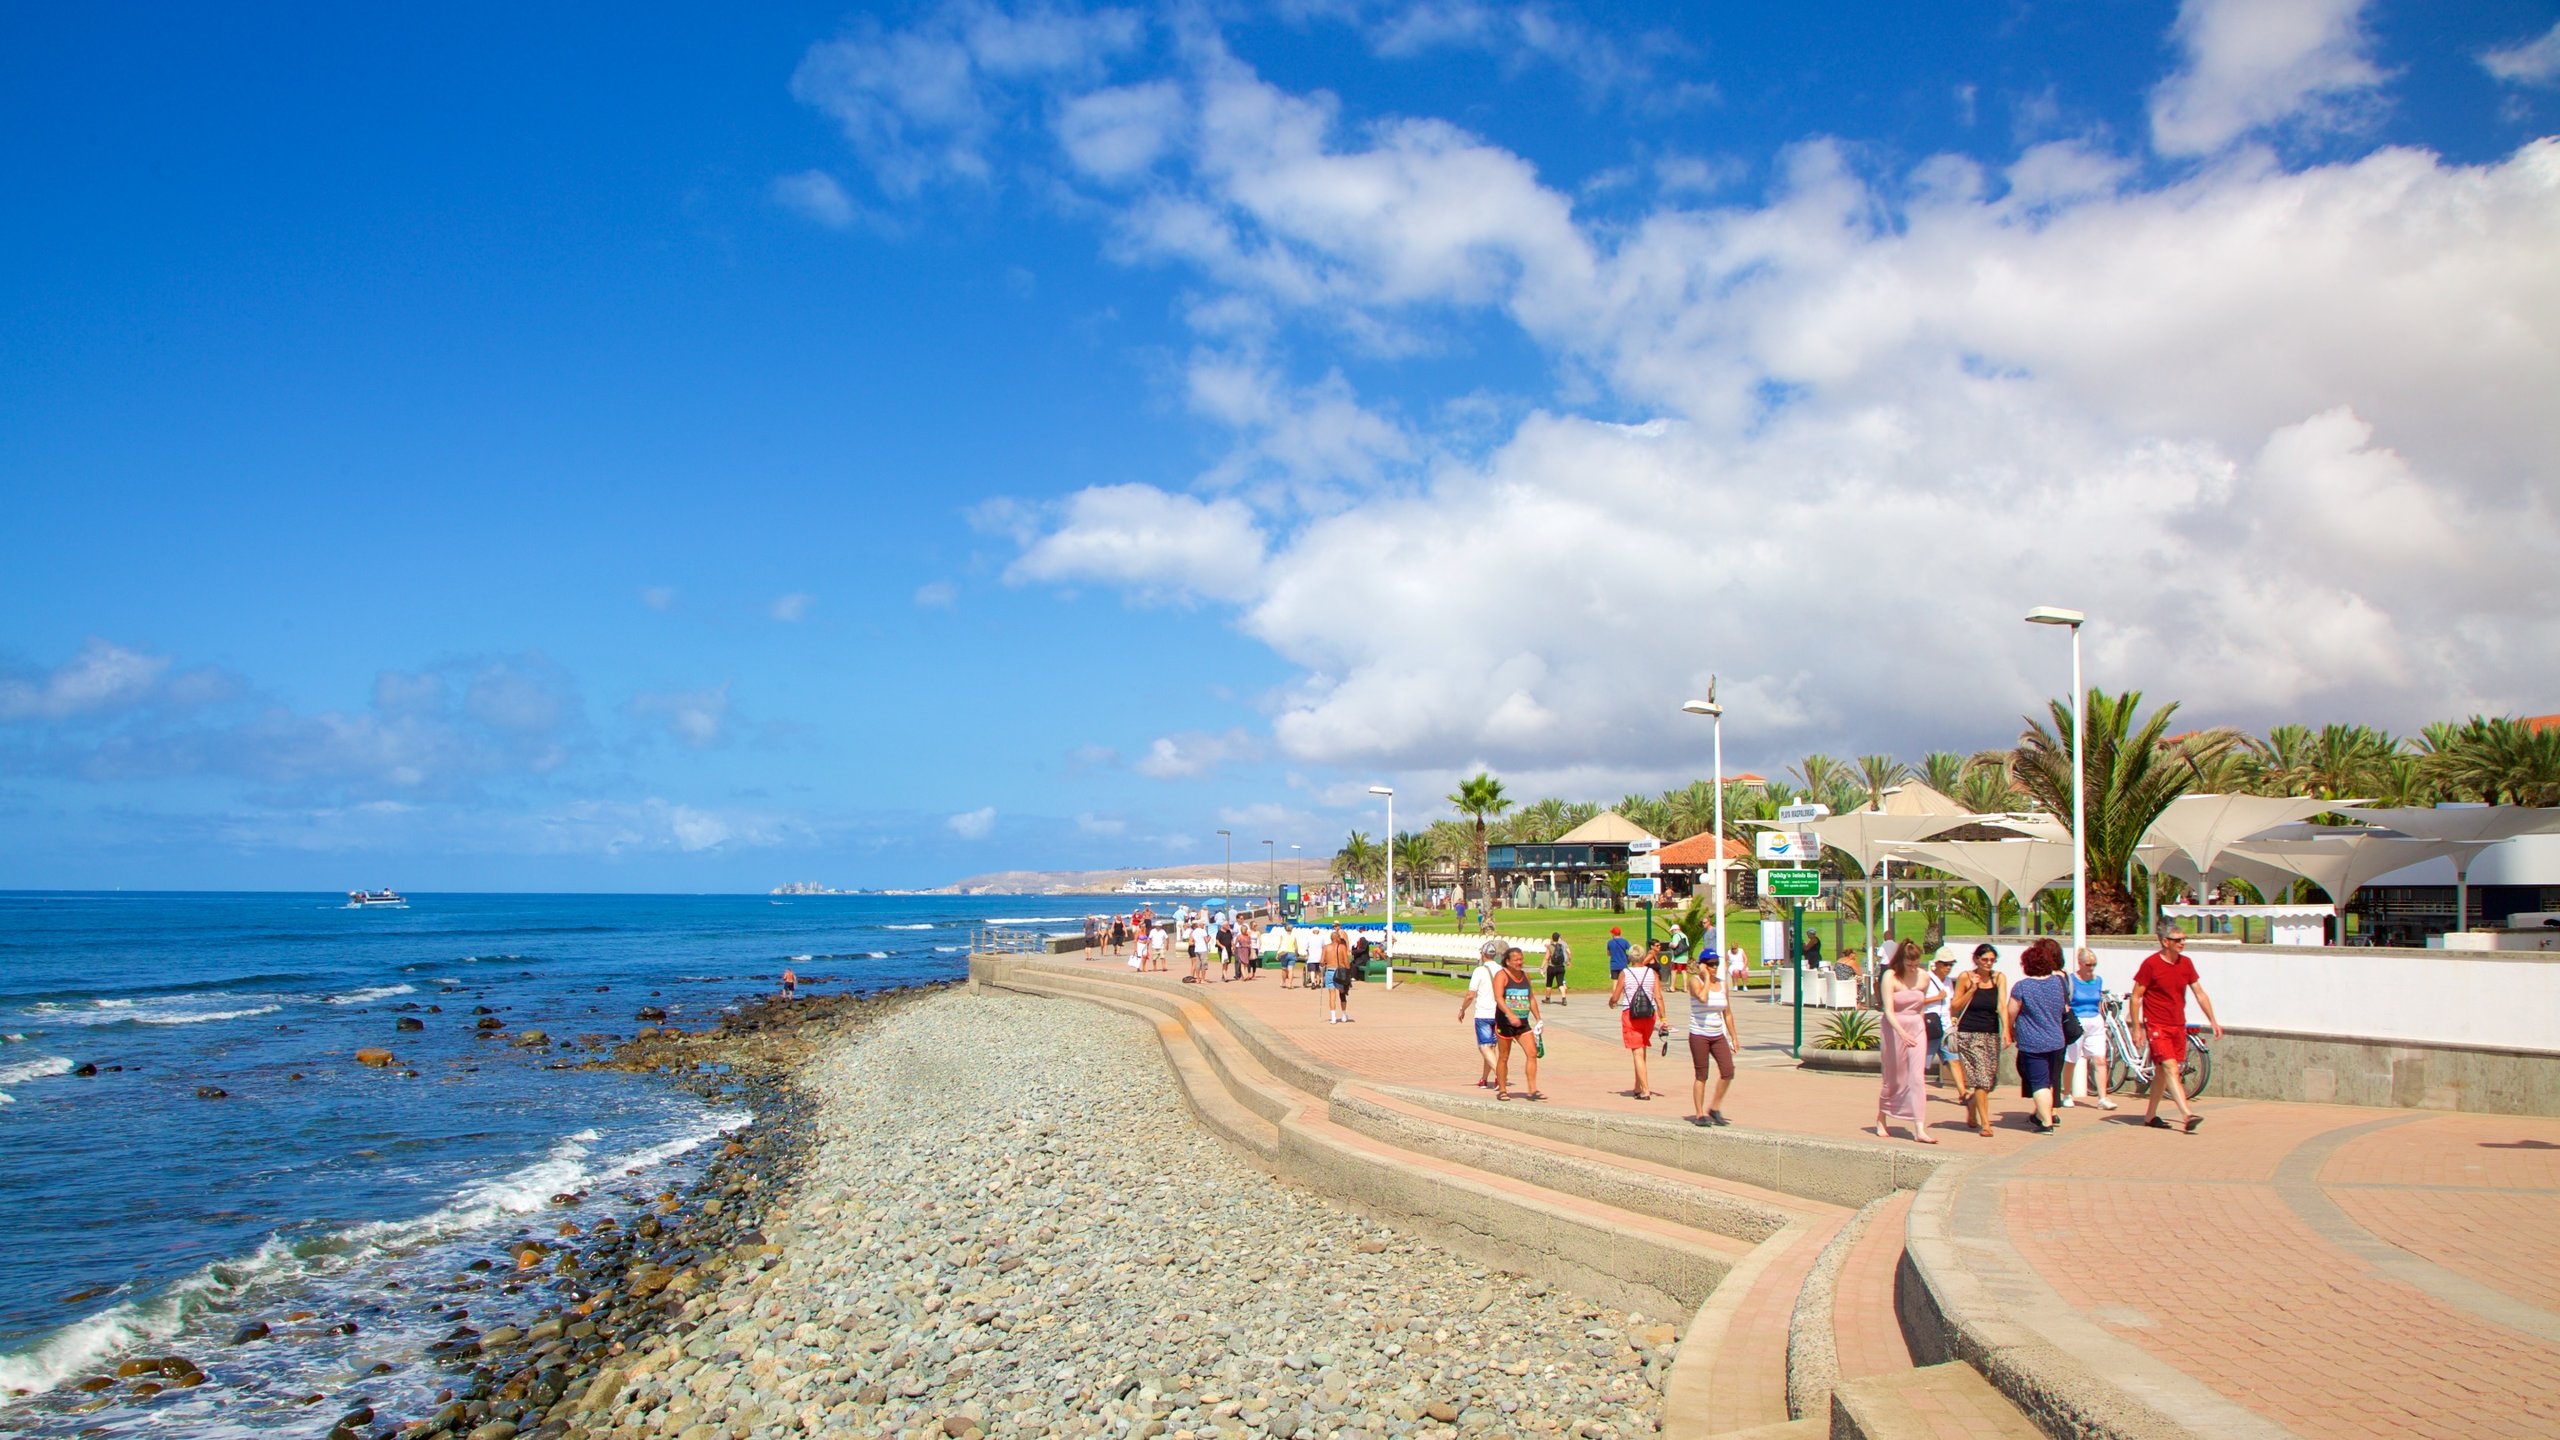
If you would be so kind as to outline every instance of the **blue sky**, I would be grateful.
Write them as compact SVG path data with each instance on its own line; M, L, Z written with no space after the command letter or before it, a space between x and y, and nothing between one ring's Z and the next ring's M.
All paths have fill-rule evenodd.
M1818 7L1303 3L1275 6L757 8L752 14L448 7L426 16L86 6L0 19L8 225L0 253L0 885L668 889L927 883L990 867L1174 862L1215 853L1215 829L1325 851L1395 782L1411 824L1458 773L1490 764L1522 791L1606 799L1704 770L1677 700L1722 676L1732 766L1776 773L1797 755L2001 744L2059 677L2050 639L2013 622L2033 602L2089 608L2092 682L2184 699L2198 720L2375 720L2560 706L2553 394L2560 391L2560 14L2547 4L2359 5L2340 0Z

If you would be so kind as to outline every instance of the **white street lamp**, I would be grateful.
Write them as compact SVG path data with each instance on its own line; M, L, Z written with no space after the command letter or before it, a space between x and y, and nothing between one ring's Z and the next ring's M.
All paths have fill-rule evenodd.
M1234 919L1232 888L1232 839L1230 830L1222 828L1216 831L1224 843L1224 858L1222 876L1222 908L1226 915L1227 923L1232 927Z
M1394 789L1388 786L1374 785L1368 787L1369 793L1386 797L1386 900L1385 923L1386 987L1391 990L1393 986L1395 891L1393 807Z
M1715 679L1711 675L1708 699L1686 701L1682 707L1685 713L1710 717L1713 723L1714 851L1712 859L1714 899L1714 931L1716 951L1725 968L1722 973L1731 975L1725 928L1726 887L1725 883L1724 800L1721 764L1721 719L1724 708L1714 699Z
M2073 876L2073 935L2072 958L2074 963L2087 941L2086 902L2087 878L2085 832L2085 781L2084 702L2080 637L2086 618L2084 612L2051 606L2037 606L2024 617L2028 623L2068 627L2071 635L2071 735Z

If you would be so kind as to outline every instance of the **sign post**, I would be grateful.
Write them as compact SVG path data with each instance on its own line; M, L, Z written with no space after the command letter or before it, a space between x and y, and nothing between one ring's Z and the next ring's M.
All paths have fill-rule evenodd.
M1820 895L1820 873L1818 869L1789 867L1764 869L1759 876L1764 896L1789 901L1789 947L1793 981L1793 1006L1794 1054L1801 1056L1803 1031L1803 985L1805 981L1802 956L1804 900Z
M1659 848L1660 841L1651 839L1639 839L1629 842L1628 893L1631 898L1640 897L1645 916L1645 943L1649 951L1652 942L1655 907L1655 896L1659 889L1659 881L1652 878L1660 873L1660 858L1651 853Z

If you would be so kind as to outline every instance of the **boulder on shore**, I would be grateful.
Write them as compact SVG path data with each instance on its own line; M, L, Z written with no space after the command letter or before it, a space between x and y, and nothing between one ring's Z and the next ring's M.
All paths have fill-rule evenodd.
M206 1085L197 1087L195 1092L196 1098L203 1100L218 1100L228 1098L228 1092L217 1086Z
M403 1032L419 1032L424 1030L424 1024L422 1020L412 1016L404 1016L397 1019L395 1023L395 1030Z
M394 1057L391 1051L377 1047L365 1047L354 1051L354 1057L358 1063L374 1068L386 1068L394 1062Z

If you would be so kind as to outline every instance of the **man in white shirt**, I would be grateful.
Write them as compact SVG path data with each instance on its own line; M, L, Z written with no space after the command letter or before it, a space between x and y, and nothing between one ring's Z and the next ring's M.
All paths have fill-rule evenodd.
M1499 941L1487 940L1471 978L1460 1008L1461 1019L1472 1019L1480 1058L1479 1088L1493 1088L1497 1041L1495 1018L1498 1012L1501 966Z

